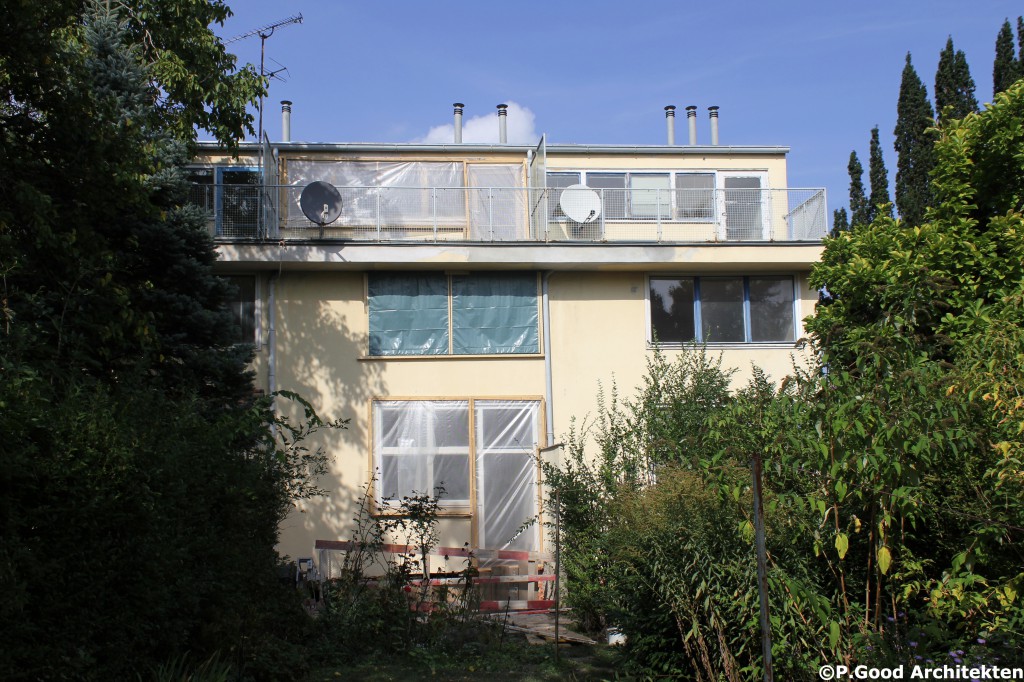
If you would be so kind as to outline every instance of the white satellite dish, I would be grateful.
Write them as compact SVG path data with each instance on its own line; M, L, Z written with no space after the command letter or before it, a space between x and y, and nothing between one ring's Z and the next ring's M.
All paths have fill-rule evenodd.
M577 223L584 224L593 222L599 218L601 213L601 200L597 192L583 184L576 184L565 188L562 192L559 201L559 206L564 214L571 220Z

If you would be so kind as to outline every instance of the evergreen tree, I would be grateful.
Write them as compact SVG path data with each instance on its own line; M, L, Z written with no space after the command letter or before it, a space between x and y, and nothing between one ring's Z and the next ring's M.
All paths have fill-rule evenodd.
M273 633L302 627L301 610L277 579L276 533L293 493L312 470L270 436L268 402L254 400L244 347L234 345L230 316L223 308L227 285L211 271L215 256L202 214L185 205L185 145L203 118L153 81L155 65L131 31L131 21L145 21L155 2L119 2L107 13L96 3L57 1L20 4L0 45L0 342L0 579L0 679L148 679L153 666L189 653L203 660L219 650L239 666L252 666L254 652L286 649ZM201 22L206 11L226 10L222 3L161 0L160 8L180 21L172 30L195 36L188 55L160 54L178 68L177 81L221 83L209 96L237 109L223 120L247 121L245 88L234 89L200 47L206 39L221 43ZM147 44L166 45L157 23L146 28ZM186 141L177 137L188 120Z
M848 171L850 179L849 195L850 221L851 226L864 225L870 223L870 207L868 203L863 182L863 168L855 151L851 151L848 167Z
M930 173L934 165L933 138L928 131L934 124L932 108L927 98L927 92L911 62L911 56L908 52L902 77L897 109L898 118L894 132L895 138L894 144L897 155L897 167L895 187L895 202L901 218L910 225L919 225L924 217L925 210L930 203Z
M850 229L850 225L846 209L844 208L839 208L834 211L833 216L833 226L832 230L833 234L845 231Z
M935 81L935 112L937 120L948 119L961 119L968 114L978 111L978 103L975 96L975 84L970 72L966 57L962 50L954 50L953 40L949 36L945 48L941 51ZM947 106L951 110L946 112Z
M881 214L891 218L892 213L891 200L889 192L887 173L879 139L879 129L877 125L871 131L870 153L869 160L869 176L870 190L868 210L869 223Z
M997 94L1006 90L1019 77L1020 63L1015 55L1013 30L1008 18L998 33L995 46L995 57L993 69L993 97Z

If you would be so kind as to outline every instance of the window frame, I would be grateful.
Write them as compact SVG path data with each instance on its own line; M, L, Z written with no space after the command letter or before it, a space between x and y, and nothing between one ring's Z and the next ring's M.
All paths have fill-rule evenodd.
M769 272L742 275L719 273L704 274L686 273L654 273L646 275L645 300L645 318L647 347L651 349L660 348L681 348L691 344L705 344L716 347L743 347L793 345L800 336L800 276L795 273L781 273ZM790 278L792 285L791 321L792 327L792 338L788 340L774 341L752 340L752 322L750 290L750 280L758 278ZM743 291L743 310L742 314L744 341L705 341L702 308L702 297L701 280L732 279L742 279ZM693 315L694 339L678 341L655 340L654 336L651 289L651 280L693 280Z
M523 396L374 397L369 401L370 421L368 469L372 483L371 497L375 515L392 515L397 513L401 497L411 491L399 491L396 498L382 498L383 458L383 445L378 452L378 444L381 438L382 421L377 406L381 404L430 402L441 403L464 403L468 412L467 429L468 472L469 498L455 500L441 499L438 515L473 518L475 524L481 523L483 513L481 492L482 484L478 465L483 447L477 410L500 409L502 403L531 403L533 426L536 441L531 448L523 447L522 451L529 449L534 454L545 446L544 399L540 396ZM539 459L534 466L534 484L539 488L542 484ZM501 448L502 451L517 452L516 448Z

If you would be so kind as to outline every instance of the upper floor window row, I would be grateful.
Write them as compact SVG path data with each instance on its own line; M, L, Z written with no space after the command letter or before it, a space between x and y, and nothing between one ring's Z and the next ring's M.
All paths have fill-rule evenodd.
M581 183L599 192L603 199L604 217L608 219L671 220L699 222L713 222L726 208L723 204L735 204L734 211L742 205L760 206L764 198L761 192L767 185L764 171L677 171L673 172L635 171L624 172L589 171L551 172L547 173L547 185L550 190L549 213L552 219L566 218L559 205L562 189Z
M374 356L529 354L539 353L538 312L538 281L535 273L481 273L451 274L423 272L419 273L372 273L368 275L367 294L369 321L369 355Z
M704 277L650 277L649 285L650 340L655 343L758 343L791 342L795 340L796 320L796 284L793 276L764 275L760 276Z

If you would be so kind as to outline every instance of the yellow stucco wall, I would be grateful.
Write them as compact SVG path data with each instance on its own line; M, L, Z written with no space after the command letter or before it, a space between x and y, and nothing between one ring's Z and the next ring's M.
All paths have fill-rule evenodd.
M351 419L349 428L317 437L333 458L329 475L320 483L331 492L330 496L307 501L283 525L280 550L293 557L311 555L314 540L347 538L360 493L370 476L370 402L375 398L409 398L530 397L543 400L545 392L544 360L541 356L477 358L443 357L389 359L367 358L367 321L364 274L359 272L282 272L276 280L276 387L300 392L323 416ZM550 297L554 422L552 426L556 443L567 433L571 420L597 415L599 385L609 389L614 379L623 395L631 395L643 376L650 351L647 342L646 272L561 272L550 275ZM724 365L739 368L736 384L745 381L754 362L779 379L789 371L792 344L752 346L735 345L710 349L724 354ZM442 545L459 546L471 538L470 520L466 516L446 519L442 527ZM801 317L811 313L815 298L801 275ZM260 381L266 381L267 348L259 352ZM267 340L267 315L263 316L263 339ZM262 287L265 307L269 283Z

